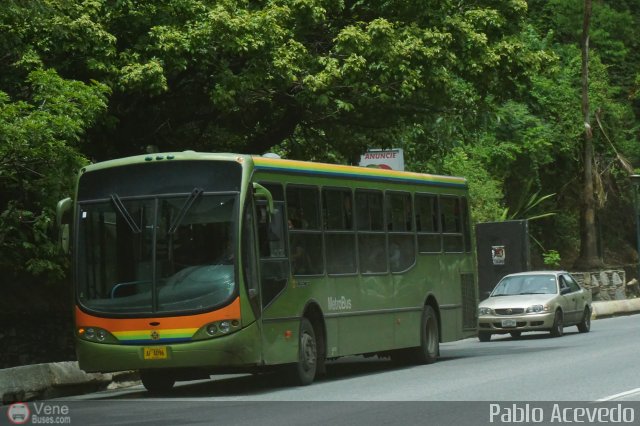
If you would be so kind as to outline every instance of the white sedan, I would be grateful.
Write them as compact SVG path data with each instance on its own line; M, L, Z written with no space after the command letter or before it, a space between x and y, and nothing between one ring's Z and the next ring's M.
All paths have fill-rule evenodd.
M591 305L592 300L590 291L583 289L567 271L531 271L507 275L501 279L488 298L479 304L478 335L480 341L485 342L490 340L492 334L503 334L510 333L512 337L517 338L525 331L549 331L553 337L563 336L563 327L577 325L579 331L584 333L590 331Z

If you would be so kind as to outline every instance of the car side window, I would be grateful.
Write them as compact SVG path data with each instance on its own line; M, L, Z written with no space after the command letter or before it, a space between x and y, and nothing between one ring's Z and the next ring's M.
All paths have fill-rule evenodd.
M567 275L563 275L564 279L564 280L571 290L571 292L576 292L580 290L580 287L578 283L570 275L566 274Z
M566 292L567 289L569 289L569 286L566 281L564 275L563 275L559 277L559 283L560 291L561 293Z

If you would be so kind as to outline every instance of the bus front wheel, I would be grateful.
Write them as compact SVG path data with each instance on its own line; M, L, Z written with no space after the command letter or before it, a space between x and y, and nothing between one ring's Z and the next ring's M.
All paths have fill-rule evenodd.
M290 377L293 384L303 386L311 384L315 378L318 365L318 346L314 329L310 321L306 318L302 318L300 325L298 351L298 361L294 364L290 366Z
M175 383L175 378L168 372L161 370L140 370L140 376L142 383L147 390L149 392L153 394L161 394L169 392L173 387Z

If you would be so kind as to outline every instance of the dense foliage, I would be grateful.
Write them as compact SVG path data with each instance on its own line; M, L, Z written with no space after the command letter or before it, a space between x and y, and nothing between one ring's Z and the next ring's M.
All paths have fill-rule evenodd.
M65 265L56 250L52 221L56 200L71 194L75 170L83 163L144 152L148 149L222 151L261 153L272 150L291 158L351 163L368 147L404 147L409 170L466 175L474 197L473 211L476 222L557 212L532 224L540 250L558 250L562 259L572 259L578 246L578 231L582 120L580 108L580 43L582 0L375 1L335 0L159 0L147 3L134 0L4 0L0 15L0 265L4 277L21 281L56 280L64 275ZM623 161L640 167L639 123L640 113L640 4L631 0L603 0L594 3L591 42L590 85L596 158L598 214L604 249L621 253L634 244L631 198ZM521 208L533 196L545 197L532 212ZM629 255L612 259L612 263L629 262Z

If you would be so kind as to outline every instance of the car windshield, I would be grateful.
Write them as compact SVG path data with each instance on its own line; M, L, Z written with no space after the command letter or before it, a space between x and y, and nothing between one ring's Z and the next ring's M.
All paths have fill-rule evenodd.
M519 295L528 294L557 294L557 287L555 275L517 275L515 276L508 276L502 279L492 292L490 297Z

